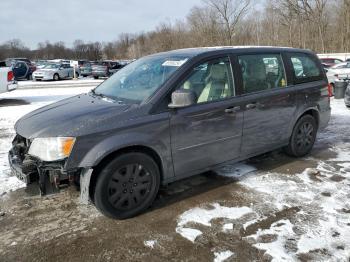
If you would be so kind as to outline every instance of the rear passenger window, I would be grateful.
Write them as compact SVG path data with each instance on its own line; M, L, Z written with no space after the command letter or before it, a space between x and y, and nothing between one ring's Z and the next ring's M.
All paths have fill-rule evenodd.
M316 63L309 55L303 54L292 54L291 57L291 61L293 66L295 79L296 78L298 82L306 82L319 80L322 78L322 74L320 69Z
M263 54L261 55L244 55L238 57L241 68L242 73L243 85L243 91L245 94L254 92L276 88L282 88L287 85L284 67L282 59L279 54Z

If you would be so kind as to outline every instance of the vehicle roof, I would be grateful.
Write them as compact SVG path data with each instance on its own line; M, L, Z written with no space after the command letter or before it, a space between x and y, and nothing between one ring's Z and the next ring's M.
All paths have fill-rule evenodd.
M286 47L264 46L217 46L215 47L206 47L190 48L174 50L166 52L159 53L153 55L170 55L177 56L175 55L184 56L188 56L193 57L201 54L212 53L224 53L229 52L234 53L238 53L246 51L253 52L277 52L286 51L293 52L314 53L310 50Z

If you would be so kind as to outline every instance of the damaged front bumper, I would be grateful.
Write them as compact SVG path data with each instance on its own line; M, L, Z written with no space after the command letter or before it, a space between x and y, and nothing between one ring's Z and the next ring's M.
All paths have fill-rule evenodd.
M33 184L37 183L40 190L40 194L43 195L57 193L62 189L68 187L66 186L75 185L79 189L81 184L81 198L85 204L89 201L89 186L92 169L87 169L79 168L72 170L66 170L65 167L66 160L55 161L51 162L46 162L32 156L28 155L28 152L31 141L17 134L12 143L12 147L8 155L10 167L13 174L27 185Z

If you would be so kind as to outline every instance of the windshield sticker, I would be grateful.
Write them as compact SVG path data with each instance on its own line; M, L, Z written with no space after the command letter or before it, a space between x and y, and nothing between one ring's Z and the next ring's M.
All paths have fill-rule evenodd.
M188 59L183 59L185 60L176 60L178 61L172 60L168 60L163 63L162 66L166 66L179 67L183 65Z

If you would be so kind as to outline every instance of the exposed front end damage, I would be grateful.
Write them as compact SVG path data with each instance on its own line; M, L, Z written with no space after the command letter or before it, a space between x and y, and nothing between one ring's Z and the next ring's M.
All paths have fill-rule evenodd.
M71 185L76 185L79 189L80 179L80 175L84 170L80 169L66 170L65 167L66 160L55 161L51 162L46 162L29 155L28 152L31 142L30 140L18 135L17 134L12 143L12 148L9 152L9 162L13 174L28 185L37 183L39 187L41 196L42 195L57 193L64 188Z

